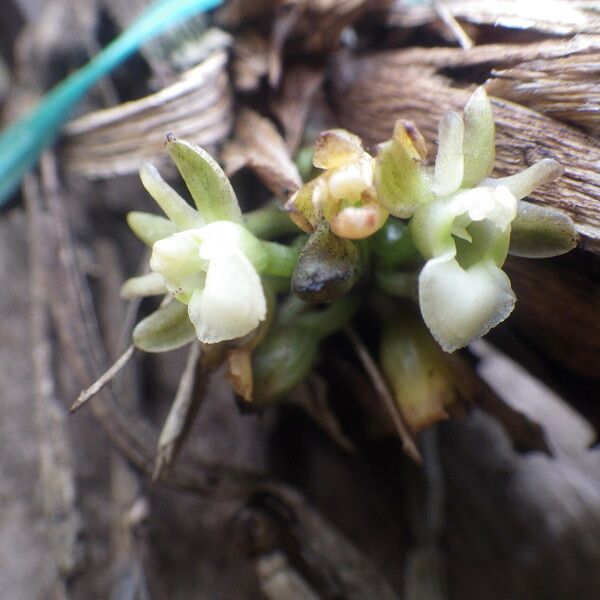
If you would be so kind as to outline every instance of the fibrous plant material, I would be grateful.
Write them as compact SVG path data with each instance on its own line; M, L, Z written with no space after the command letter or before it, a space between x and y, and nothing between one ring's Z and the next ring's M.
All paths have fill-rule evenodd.
M222 142L230 132L233 124L231 91L226 70L227 57L225 51L218 51L197 66L183 73L178 81L150 96L115 107L94 112L69 123L65 129L65 144L62 151L62 159L68 169L96 178L136 172L144 162L151 161L158 163L164 162L164 133L176 129L184 134L193 143L209 146Z
M446 0L445 5L449 11L455 18L468 23L550 34L558 36L565 36L580 33L596 33L600 22L596 2L583 0L534 0L524 3L517 0L491 0L484 3L478 0ZM437 19L436 11L430 6L404 0L395 4L388 18L389 23L406 27L413 27L431 23Z

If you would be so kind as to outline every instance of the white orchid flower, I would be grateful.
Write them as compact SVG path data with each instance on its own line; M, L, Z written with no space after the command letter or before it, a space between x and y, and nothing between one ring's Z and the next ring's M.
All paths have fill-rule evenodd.
M451 352L482 336L508 316L514 308L515 300L508 277L501 269L507 254L510 237L510 225L516 215L517 200L505 185L496 188L484 187L461 191L450 197L429 203L415 213L411 225L413 238L421 254L428 259L419 276L419 301L423 317L434 337L445 351Z
M171 137L167 143L167 149L186 183L195 204L196 210L164 181L152 165L144 165L140 172L143 185L163 210L167 218L148 213L136 212L128 214L128 223L136 235L152 248L150 263L151 273L130 279L122 286L121 295L126 298L171 293L177 300L163 306L139 323L133 332L134 344L145 351L160 352L180 347L195 338L210 344L242 337L253 331L266 316L267 308L260 274L290 277L298 256L298 250L258 239L242 224L242 217L237 199L229 181L217 163L202 149Z
M150 263L151 269L162 276L167 289L188 306L188 316L195 328L198 339L205 343L215 343L244 336L254 330L266 317L266 300L257 268L264 262L260 242L242 226L228 221L217 221L199 228L181 231L154 243Z
M519 211L519 201L539 185L557 176L561 169L556 161L546 159L513 176L500 179L489 179L495 157L495 130L491 104L483 88L479 88L466 105L463 118L456 113L448 113L439 125L439 143L435 166L431 174L429 190L433 197L417 206L410 225L416 246L427 261L419 276L419 301L424 320L441 347L449 353L482 336L505 319L512 311L516 300L507 276L501 269L509 249L511 225Z

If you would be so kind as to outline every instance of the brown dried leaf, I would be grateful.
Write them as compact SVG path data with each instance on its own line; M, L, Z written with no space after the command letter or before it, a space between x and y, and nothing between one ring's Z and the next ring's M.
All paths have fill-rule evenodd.
M300 65L286 70L283 77L281 89L277 97L273 99L270 105L272 111L283 126L287 146L291 152L296 151L301 143L306 121L317 92L320 88L323 80L323 70Z
M230 176L246 166L252 169L271 191L282 200L286 199L289 195L299 189L302 183L297 167L291 159L284 141L272 122L268 119L249 109L243 109L237 121L234 140L227 143L223 149L222 156L225 166L225 172Z
M303 50L308 52L325 53L339 46L341 32L367 13L385 9L391 4L391 0L285 0L284 7L288 12L292 7L298 12L292 29L290 27L289 36L290 40L296 42Z
M468 50L449 47L439 47L431 48L413 47L401 50L376 53L377 61L383 65L399 67L415 66L420 64L442 70L473 68L477 67L481 68L493 66L495 68L515 66L523 62L544 59L548 60L600 51L600 35L581 34L566 40L548 40L532 43L520 44L502 43L486 44L474 47Z
M215 16L215 21L229 29L237 28L257 18L263 18L272 14L278 4L278 0L228 0L218 11Z
M473 369L459 354L449 355L449 360L458 378L461 393L464 399L471 403L476 405L494 417L502 424L512 441L518 448L526 450L537 450L551 454L545 435L544 430L539 423L531 419L528 415L507 403L498 395L494 391Z
M313 373L308 379L292 391L286 398L286 402L297 406L306 412L311 419L342 449L352 455L356 455L357 451L356 447L343 431L340 423L337 417L330 407L327 398L327 386L324 380L320 377Z
M600 286L596 272L588 272L589 266L583 260L577 261L577 257L568 255L560 258L537 260L533 263L523 258L509 257L505 267L519 301L511 318L511 324L527 341L534 348L542 352L554 362L580 375L596 381L600 380L600 354L597 349L600 336L600 320L597 315L600 304Z
M171 131L197 145L210 145L223 141L229 133L232 125L232 99L226 67L227 57L225 52L219 50L198 66L183 73L178 81L156 93L141 99L103 110L96 111L69 123L65 129L66 143L62 151L62 161L67 168L90 177L102 177L136 172L145 161L160 163L165 162L164 142L165 134Z
M266 78L269 71L269 56L270 48L268 40L254 31L236 35L233 51L232 71L233 75L233 82L236 89L243 92L257 91L260 86L262 78Z

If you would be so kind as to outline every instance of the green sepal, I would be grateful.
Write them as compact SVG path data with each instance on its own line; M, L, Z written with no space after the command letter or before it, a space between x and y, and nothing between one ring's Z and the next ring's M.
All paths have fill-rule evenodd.
M179 140L172 136L168 136L166 147L169 154L184 180L200 214L207 223L224 220L232 221L238 223L242 223L242 214L234 191L229 180L217 162L203 149L183 140Z
M467 103L463 112L464 124L463 153L464 159L464 170L462 187L467 188L476 186L492 172L495 160L495 125L491 103L483 87L478 87Z
M191 207L172 187L163 180L159 172L153 165L146 163L141 168L139 172L142 183L145 188L167 216L179 229L188 229L200 227L204 225L204 221L198 212Z
M177 227L173 222L166 218L161 216L145 212L137 211L133 211L127 214L127 223L135 235L149 247L151 248L156 241L168 237L178 231Z
M547 258L560 255L568 252L577 246L579 237L572 219L564 213L553 208L536 205L522 200L518 206L516 218L512 221L512 226L509 249L511 255L530 258Z
M419 206L434 199L435 195L431 189L432 181L431 173L421 163L421 158L417 149L413 143L404 124L398 121L394 130L393 139L379 145L374 170L374 181L379 200L386 210L393 215L402 218L409 218Z
M188 316L188 307L177 300L172 300L138 323L133 332L133 342L136 347L146 352L155 353L170 351L186 345L196 338L196 331Z

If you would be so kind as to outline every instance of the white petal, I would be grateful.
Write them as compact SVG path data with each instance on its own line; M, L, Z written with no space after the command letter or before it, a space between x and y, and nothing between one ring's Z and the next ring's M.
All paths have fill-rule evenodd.
M473 222L488 220L496 226L500 232L508 233L510 224L516 215L517 201L505 185L496 188L479 187L459 192L447 198L442 198L426 204L418 209L411 222L411 230L415 244L422 255L427 258L442 256L455 247L450 233L469 241L469 234L465 229Z
M486 179L482 184L492 187L506 186L518 201L527 196L536 188L558 177L563 171L562 165L553 159L543 159L524 170L514 175L496 179Z
M371 161L366 162L364 161L355 161L346 165L337 168L331 174L328 182L329 192L333 198L340 200L347 200L351 202L356 202L360 200L362 192L372 184L373 176Z
M461 116L453 112L449 112L444 116L439 125L438 132L438 149L436 158L432 189L437 196L442 197L452 194L459 188L462 182L464 165L463 154L463 144L464 124Z
M150 262L150 266L153 271L162 275L166 285L171 291L178 292L180 288L186 291L189 286L194 284L203 266L199 253L200 246L193 236L194 230L186 230L169 236L154 243Z
M492 328L507 318L512 311L516 300L508 278L505 273L490 260L479 262L465 271L452 256L448 254L428 261L419 276L419 301L424 320L434 337L446 352L451 352L466 345L485 334Z
M260 270L266 260L261 242L256 238L244 227L236 223L225 221L215 221L199 229L194 230L190 233L200 246L200 256L206 265L215 257L234 250L243 252L255 268Z
M218 254L211 259L207 274L204 290L194 292L188 307L190 319L196 328L198 338L205 343L215 343L240 337L250 333L266 316L266 302L260 278L250 262L242 252L236 250Z

